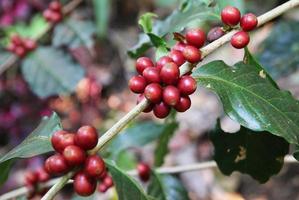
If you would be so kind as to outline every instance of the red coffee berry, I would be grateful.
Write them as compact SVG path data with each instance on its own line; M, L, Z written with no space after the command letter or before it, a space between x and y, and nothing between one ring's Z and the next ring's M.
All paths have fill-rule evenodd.
M258 21L256 15L255 15L251 13L246 13L248 14L243 15L240 22L240 25L244 32L245 31L250 31L256 28L258 23Z
M83 164L86 158L86 155L84 151L79 147L74 145L70 145L65 148L63 152L63 155L65 159L70 166L77 166Z
M146 107L143 111L143 112L147 113L152 111L154 104L151 103L151 104ZM145 94L140 94L137 98L137 104L138 104L145 98L144 95Z
M183 76L179 79L177 86L182 96L183 95L190 95L194 93L197 87L197 84L195 80L191 76L187 75Z
M37 184L38 180L38 174L34 171L27 171L25 174L25 182L26 186L35 186L33 185Z
M11 41L11 44L10 42L6 48L7 50L13 53L13 51L14 53L17 46L13 43Z
M139 163L137 166L137 168L138 174L141 180L145 182L149 180L150 176L150 169L149 165L148 165L144 163Z
M112 187L114 185L113 180L111 176L108 175L104 178L103 182L108 188Z
M230 26L234 26L238 24L240 21L241 14L240 13L239 9L235 7L231 6L228 6L224 8L221 13L221 18L223 23Z
M65 148L66 147L75 143L75 135L62 130L59 130L52 135L51 140L52 145L54 149L58 152L62 153Z
M75 192L79 195L82 196L89 196L95 192L96 186L96 181L94 178L90 177L86 174L83 172L79 172L75 175L74 180L74 184L73 182Z
M46 171L44 167L41 167L37 169L36 172L38 177L38 181L43 182L45 182L49 180L50 176L48 172Z
M145 68L150 67L154 67L154 64L150 58L146 57L141 57L137 59L136 64L136 69L138 73L142 75L143 72Z
M22 58L26 55L26 51L24 47L22 46L17 46L15 49L15 53L18 57Z
M179 68L174 62L172 62L165 64L161 69L160 73L160 77L163 83L170 85L172 84L176 84L179 78L180 73Z
M98 189L99 192L104 193L109 189L104 183L100 183L102 184L99 184Z
M180 92L175 86L169 85L170 86L166 86L163 91L163 101L170 106L174 106L179 102L180 96Z
M45 162L45 169L49 174L56 175L60 175L66 173L69 169L69 167L66 160L65 159L61 154L57 154L50 156Z
M169 54L168 56L172 59L174 63L175 63L179 66L180 66L185 63L185 59L181 51L176 50L172 50Z
M94 127L90 126L82 126L82 127L78 129L77 133L75 135L75 143L76 145L84 150L88 150L92 149L97 145L98 139L98 135L97 131Z
M159 83L160 81L160 74L159 76L160 70L158 68L154 67L150 67L146 68L143 72L143 76L148 83Z
M51 18L53 11L49 9L47 9L43 11L43 17L44 17L46 21L51 21Z
M31 51L35 49L36 49L37 45L35 41L31 39L24 39L23 42L23 44L26 50Z
M53 1L49 4L49 8L50 10L58 12L61 11L61 5L59 1Z
M106 167L103 172L102 171L102 175L101 173L100 175L96 177L97 179L103 181L106 176L108 176L108 171L107 173Z
M84 172L90 176L92 177L96 176L100 176L105 170L105 164L103 160L100 156L96 155L92 155L88 157L87 158L84 165Z
M240 31L236 33L232 36L231 41L230 41L232 46L238 49L240 49L246 47L250 41L250 38L247 32L241 31Z
M189 97L190 96L181 96L178 103L174 106L175 110L179 112L185 112L187 110L191 107L191 101Z
M157 103L161 101L162 97L162 88L159 84L155 83L150 83L152 84L147 85L144 92L144 95L149 101L153 103Z
M205 32L203 30L199 29L189 29L191 30L187 30L186 35L186 40L188 44L194 46L198 48L201 48L204 44L206 39Z
M218 39L224 35L225 33L223 29L221 28L223 27L218 27L220 26L216 27L215 27L210 30L207 35L207 38L208 42L212 42Z
M196 63L200 61L201 59L201 54L200 50L194 47L195 46L187 45L184 50L183 53L184 56L187 61L191 63Z
M160 71L162 67L166 64L170 62L174 62L173 61L169 56L164 56L162 57L157 61L156 66Z
M17 46L21 46L22 44L22 39L19 35L15 34L13 34L10 39L12 43L16 45Z
M132 92L137 93L143 93L145 86L146 88L147 83L144 77L140 75L136 75L138 76L133 76L129 81L129 87Z
M57 12L52 12L50 16L50 21L53 23L57 23L61 21L62 19L62 14Z
M170 106L169 106L164 102L163 101L159 103L154 105L153 111L155 116L158 118L162 119L167 117L169 114L171 109Z
M172 48L172 50L176 50L182 52L184 49L186 45L185 43L181 42L177 42Z

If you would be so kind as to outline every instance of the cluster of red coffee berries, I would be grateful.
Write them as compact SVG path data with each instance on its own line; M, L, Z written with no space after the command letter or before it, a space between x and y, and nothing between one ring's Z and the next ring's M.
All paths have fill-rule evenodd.
M63 19L62 6L60 2L58 1L52 1L49 5L47 9L43 12L43 15L47 22L54 23L54 24L59 22Z
M257 17L254 14L250 13L244 14L241 18L241 14L238 8L231 6L227 6L222 10L221 14L221 18L223 23L230 27L234 27L240 23L241 31L239 31L232 36L231 41L231 45L236 48L239 49L243 48L247 46L250 40L249 34L247 32L251 31L255 29L258 23Z
M10 41L10 42L7 47L7 50L22 58L28 54L30 52L34 50L37 46L36 41L33 40L29 38L23 38L16 34L15 34L11 36Z
M88 196L94 193L97 185L97 180L101 181L99 186L99 190L103 192L113 185L112 178L108 175L105 164L103 160L100 156L96 155L88 155L87 151L93 149L97 144L98 138L98 134L95 128L88 126L84 126L77 130L76 134L71 133L61 130L54 133L51 139L51 142L53 147L57 153L46 160L45 164L45 168L49 174L54 175L62 175L68 172L73 169L77 169L77 173L74 176L74 189L78 195L84 196Z
M38 184L43 183L49 180L50 176L46 170L42 167L36 170L32 171L32 170L26 172L25 175L25 184L29 190L29 193L28 198L30 199L40 195L43 195L46 191L47 189L40 188Z
M139 162L141 163L138 163L137 168L138 175L141 181L142 180L143 182L147 182L150 179L151 169L149 165L143 162Z

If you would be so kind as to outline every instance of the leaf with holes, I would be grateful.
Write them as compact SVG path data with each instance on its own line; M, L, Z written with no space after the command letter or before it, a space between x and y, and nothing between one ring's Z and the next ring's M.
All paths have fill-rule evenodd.
M260 76L256 71L256 67L248 64L240 63L232 67L228 66L222 61L213 61L195 70L192 76L197 80L198 84L204 86L213 91L220 97L225 111L231 118L247 128L257 131L267 131L275 135L280 136L287 140L288 142L298 144L299 142L299 102L294 99L289 92L279 90L270 83L264 76Z
M45 118L42 121L36 129L20 144L4 155L1 156L0 161L0 169L1 173L0 178L0 185L5 181L11 167L13 161L19 158L27 158L53 151L50 139L51 135L56 131L61 129L61 125L60 120L56 113L53 113L51 117Z
M218 166L222 173L229 175L234 171L239 171L248 174L260 182L265 182L273 175L278 173L281 169L283 165L284 156L288 153L289 145L283 138L273 135L267 132L255 132L241 126L241 130L236 133L225 133L219 127L210 133L210 137L215 149L214 158Z
M22 72L25 79L28 83L33 92L40 97L44 98L48 97L52 95L64 94L69 93L74 91L77 84L84 76L84 71L80 65L74 63L69 55L58 49L53 48L49 47L40 47L35 51L22 62Z

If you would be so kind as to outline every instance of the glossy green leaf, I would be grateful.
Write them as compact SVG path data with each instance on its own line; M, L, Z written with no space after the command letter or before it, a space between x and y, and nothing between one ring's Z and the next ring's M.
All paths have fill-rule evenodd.
M136 168L138 162L135 154L129 151L125 150L122 150L117 156L115 160L117 166L123 170L131 170L135 168Z
M299 128L299 102L294 99L289 92L279 90L270 83L265 77L257 73L256 67L248 64L240 63L232 67L227 65L221 61L213 61L195 70L193 74L199 85L201 85L215 92L220 97L225 111L231 118L247 128L257 131L267 131L275 135L280 136L287 140L288 142L298 144Z
M96 20L97 32L98 36L102 38L106 36L109 22L110 8L111 1L109 0L93 0L93 4L95 19Z
M150 200L144 192L140 185L132 178L112 163L113 162L106 161L106 164L113 179L114 184L116 188L118 195L118 199L125 200Z
M83 78L84 74L83 68L79 65L73 62L70 56L61 50L50 47L40 47L35 51L22 62L22 72L25 79L34 93L43 98L53 95L70 93L74 91L78 82Z
M158 17L155 13L151 13L150 12L143 14L140 18L138 22L138 23L142 28L144 33L151 33L152 31L152 18L154 17Z
M152 173L149 185L147 191L148 195L152 197L156 200L189 200L188 194L186 190L182 184L178 179L173 176L169 175L160 175L153 171L152 172Z
M211 131L210 137L214 147L214 158L221 172L229 176L233 171L237 171L248 174L257 180L263 183L267 181L271 176L278 173L281 169L283 165L284 156L288 153L289 145L283 138L273 135L267 132L254 132L241 126L241 130L235 133L225 133L219 128L212 132Z
M61 129L60 120L56 113L53 113L51 117L47 118L44 118L37 128L21 143L6 154L1 156L0 161L0 185L5 181L11 165L14 160L18 158L27 158L53 151L53 149L50 140L50 136L56 131Z

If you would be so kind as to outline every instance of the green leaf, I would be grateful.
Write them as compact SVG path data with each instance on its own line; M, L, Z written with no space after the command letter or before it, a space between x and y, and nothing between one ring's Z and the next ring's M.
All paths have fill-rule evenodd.
M156 146L155 153L155 158L154 162L156 167L158 167L162 165L164 161L164 159L168 152L168 144L172 136L174 135L175 131L178 127L178 123L174 122L173 123L169 123L165 129L164 133L160 136L158 142Z
M156 200L189 200L188 194L184 187L178 179L170 175L160 175L153 171L152 172L152 173L150 181L148 188L148 194Z
M53 113L51 117L47 118L44 118L37 128L20 144L4 155L1 156L0 161L0 185L5 181L8 173L11 167L10 167L13 161L18 158L27 158L49 152L53 150L50 140L51 135L56 131L61 129L60 120L56 113Z
M82 79L84 75L84 71L80 65L74 63L69 55L58 49L53 48L49 47L40 47L35 51L31 55L26 57L22 64L22 72L25 79L29 84L34 93L43 98L53 95L69 93L75 90L77 83Z
M108 168L111 175L118 194L118 199L125 200L149 200L149 199L142 189L139 184L124 172L112 163L113 162L106 161L106 165Z
M140 18L138 22L139 25L143 28L143 32L146 33L151 33L152 31L152 18L154 17L158 17L155 13L151 13L149 12L144 14L140 17Z
M218 166L222 173L229 175L234 171L239 171L248 174L257 180L263 183L267 181L271 176L278 173L281 169L283 165L284 156L288 153L289 145L283 138L273 135L267 132L255 132L243 127L236 133L225 133L219 128L212 132L211 131L210 137L215 149L214 158Z
M76 20L72 19L69 19L55 26L53 38L52 42L55 47L59 47L64 45L69 47L70 48L75 48L81 46L85 46L89 48L91 48L92 47L94 43L93 36L96 32L96 30L93 22L91 21Z
M97 33L100 38L104 38L106 36L109 22L110 9L110 5L111 1L107 0L93 0L93 4L96 23L97 29Z
M184 28L193 23L197 23L204 22L210 20L218 20L219 16L215 15L214 10L215 12L215 7L209 7L210 3L194 0L190 0L178 9L176 9L173 13L163 20L157 20L154 24L152 29L152 33L162 38L169 33L182 31ZM136 58L138 57L148 49L151 47L150 41L146 34L141 34L139 37L139 42L135 46L130 49L128 53L131 57Z
M298 144L299 124L299 102L294 99L289 92L277 90L264 76L258 76L255 66L240 63L232 67L227 65L221 61L213 61L195 70L193 74L199 85L205 86L215 92L220 97L225 111L229 116L231 118L247 128L257 131L267 131L275 135L280 136L287 140L288 142Z
M124 150L118 154L116 159L115 160L117 166L123 170L131 170L137 167L137 161L138 163L136 156L131 152Z
M297 21L287 21L283 20L285 21L280 21L276 23L270 34L267 38L262 44L259 49L258 59L265 67L272 76L276 79L289 74L293 72L298 69L299 65L299 56L298 58L299 50L299 27Z
M155 59L156 61L160 59L161 57L166 56L169 52L168 48L164 46L161 46L157 48L155 54Z

